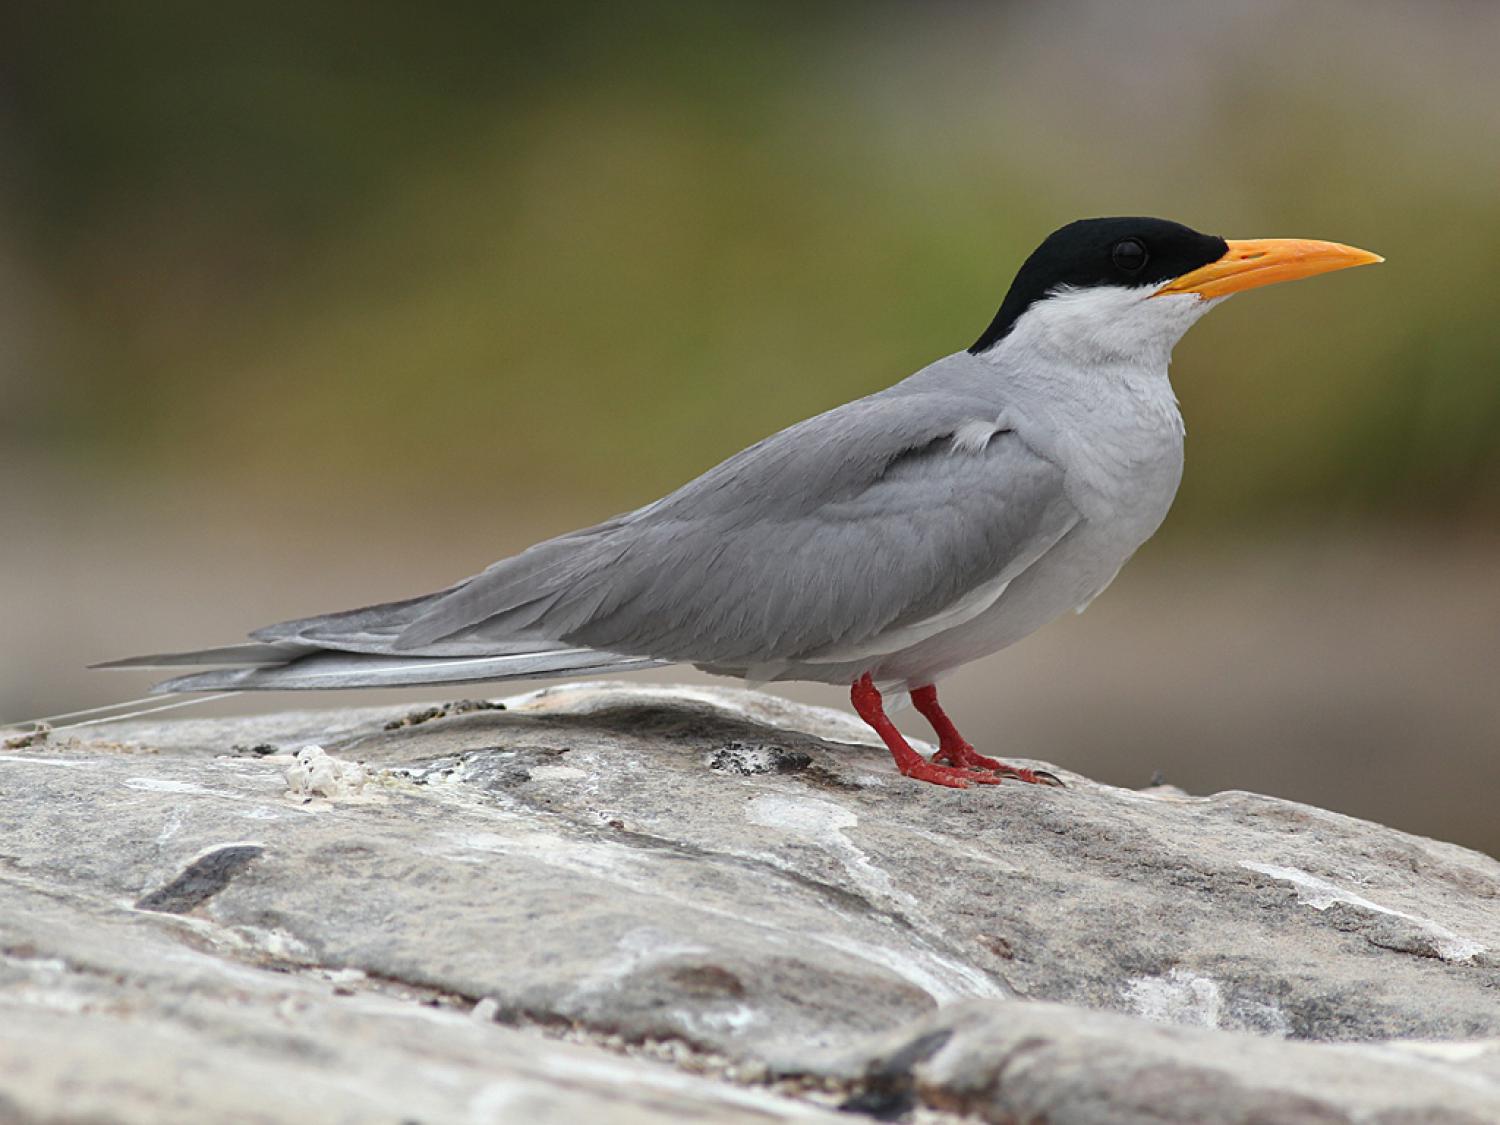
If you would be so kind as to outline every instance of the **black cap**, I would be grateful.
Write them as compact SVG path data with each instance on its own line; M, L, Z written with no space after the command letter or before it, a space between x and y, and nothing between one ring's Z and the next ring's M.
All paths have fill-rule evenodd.
M1032 305L1060 286L1083 288L1102 286L1135 287L1159 285L1223 257L1228 245L1221 237L1204 234L1169 220L1141 217L1115 217L1077 220L1050 234L1022 265L992 323L968 351L975 354L990 348L1007 334L1020 316Z

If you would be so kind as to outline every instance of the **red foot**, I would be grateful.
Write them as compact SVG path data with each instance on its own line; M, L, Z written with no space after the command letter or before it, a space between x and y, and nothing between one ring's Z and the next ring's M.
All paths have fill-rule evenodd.
M945 761L953 765L971 768L980 768L995 771L1001 771L1011 769L997 760L978 754L969 743L961 739L950 743L940 743L939 749L933 754L932 761Z
M954 788L965 788L970 784L1000 784L998 774L981 772L972 769L929 762L913 750L884 712L882 698L868 673L852 684L851 699L856 711L880 736L892 754L898 768L903 775L919 780Z
M1001 777L998 773L951 767L924 760L918 755L915 763L908 767L898 762L898 767L904 776L954 788L965 788L971 783L986 785L1001 785Z
M1051 773L1012 766L997 760L978 754L959 732L939 704L935 686L928 685L911 691L911 698L915 707L928 721L939 738L939 748L933 755L933 762L945 761L958 768L990 770L1003 777L1011 777L1026 783L1062 786L1061 780Z

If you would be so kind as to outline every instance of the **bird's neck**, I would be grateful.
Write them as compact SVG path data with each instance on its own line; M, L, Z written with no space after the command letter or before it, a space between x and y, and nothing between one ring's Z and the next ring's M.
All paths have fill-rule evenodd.
M1037 406L1049 403L1080 420L1089 415L1102 422L1101 412L1115 417L1122 424L1151 427L1163 423L1180 431L1182 422L1168 372L1171 353L1140 355L1094 352L1080 354L1078 348L1056 348L1010 337L979 358L994 367L997 376L1012 396L1018 392L1026 403Z
M1073 369L1086 376L1097 370L1102 377L1123 370L1165 373L1174 346L1194 323L1217 303L1189 295L1153 296L1148 289L1102 288L1057 291L1032 305L994 346L981 356L1004 366L1024 365L1033 360Z
M1011 331L977 358L995 368L998 379L1013 393L1018 392L1032 408L1056 415L1055 422L1074 433L1096 430L1181 437L1184 427L1168 374L1173 345L1213 303L1196 299L1152 298L1130 289L1105 288L1058 292L1035 304L1013 324Z
M1104 516L1143 503L1152 510L1141 518L1154 528L1180 477L1185 426L1168 375L1169 355L1127 356L1094 353L1082 358L1077 350L1052 348L1009 337L980 359L995 365L994 375L1010 408L1031 423L1025 431L1044 455L1067 468L1070 491L1083 514Z

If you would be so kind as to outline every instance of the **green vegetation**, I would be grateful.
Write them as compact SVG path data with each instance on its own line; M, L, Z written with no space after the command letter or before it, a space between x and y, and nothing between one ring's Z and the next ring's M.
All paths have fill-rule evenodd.
M642 502L768 431L893 380L972 339L993 312L1019 259L1049 229L1079 214L1157 212L1233 236L1297 235L1349 241L1386 254L1387 266L1242 298L1200 326L1177 353L1177 383L1189 418L1189 467L1177 524L1226 524L1305 513L1399 511L1476 518L1500 513L1500 325L1497 302L1500 77L1467 45L1479 10L1324 6L1248 27L1157 14L1158 34L1131 40L1105 4L1032 7L746 3L696 5L243 5L35 5L3 31L11 109L0 128L10 158L2 186L32 318L22 394L1 423L5 443L94 474L201 478L218 489L316 502L357 489L505 508L537 494L599 509Z

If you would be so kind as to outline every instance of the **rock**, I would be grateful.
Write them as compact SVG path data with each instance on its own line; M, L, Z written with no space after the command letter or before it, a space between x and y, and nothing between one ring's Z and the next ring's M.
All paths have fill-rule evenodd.
M62 901L53 882L43 890L6 871L0 956L0 1121L181 1122L403 1121L660 1123L667 1108L681 1119L757 1125L848 1121L834 1114L767 1091L715 1082L650 1059L484 1022L458 997L374 982L366 974L308 969L259 953L204 920L130 913L128 905L73 885Z
M497 704L363 710L61 730L0 754L0 939L21 984L0 992L0 1097L33 1115L94 1112L88 1097L140 1076L110 1112L138 1120L215 1115L265 1085L312 1084L333 1112L361 1116L360 1088L410 1117L439 1120L489 1082L564 1120L591 1116L584 1101L639 1070L644 1093L618 1110L737 1121L736 1113L824 1115L808 1098L877 1116L966 1112L997 1121L1193 1121L1213 1102L1224 1120L1500 1120L1500 865L1480 854L1291 802L1236 791L1205 797L1104 787L1050 765L1068 789L1015 785L954 791L903 780L855 718L742 690L591 685L554 688ZM166 1106L161 1082L187 1067L206 1078ZM568 1028L579 1044L545 1038L544 1029ZM412 1036L412 1018L442 1029ZM570 1075L614 1074L593 1086Z
M1042 1002L965 1002L944 1009L890 1037L882 1048L864 1045L839 1068L846 1078L864 1077L861 1097L866 1105L933 1104L995 1122L1039 1121L1102 1125L1157 1125L1161 1122L1264 1122L1268 1123L1423 1122L1432 1125L1475 1125L1495 1121L1500 1104L1500 1042L1442 1042L1398 1040L1382 1044L1315 1044L1143 1022L1129 1017Z

